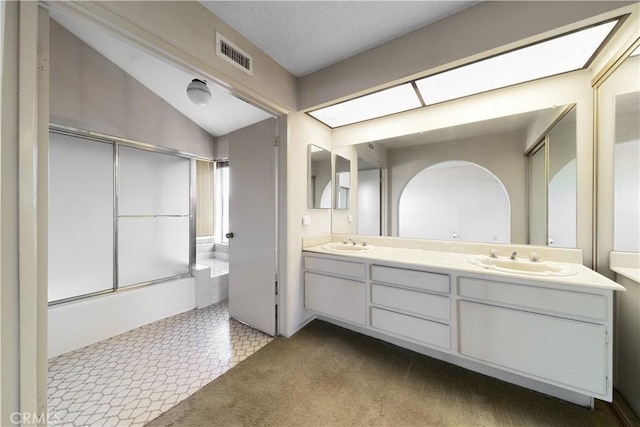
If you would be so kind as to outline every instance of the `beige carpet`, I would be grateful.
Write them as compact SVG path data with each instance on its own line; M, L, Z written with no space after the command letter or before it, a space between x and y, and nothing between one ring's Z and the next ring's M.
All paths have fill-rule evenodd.
M617 425L614 417L602 402L592 411L509 384L319 321L315 321L290 339L278 338L256 353L172 409L150 422L147 426L348 426L354 425L381 426L597 426Z

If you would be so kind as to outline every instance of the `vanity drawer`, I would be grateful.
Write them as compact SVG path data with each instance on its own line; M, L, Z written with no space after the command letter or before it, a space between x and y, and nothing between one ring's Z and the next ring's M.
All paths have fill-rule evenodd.
M307 272L304 275L304 290L305 288L304 300L305 308L343 320L364 326L366 309L365 283L356 281Z
M450 348L450 326L410 316L372 307L371 310L371 326L375 328L430 345L446 348Z
M459 291L461 296L486 301L490 301L525 308L601 320L606 320L607 316L606 299L603 295L599 295L567 291L497 282L471 278L461 277L459 281Z
M373 265L371 268L371 280L373 281L399 285L429 291L444 293L450 293L449 275L444 274L432 273L428 272L398 268Z
M361 263L328 259L324 258L309 256L305 256L304 261L304 269L309 270L348 277L365 280L365 265Z
M425 316L447 321L450 321L450 301L448 297L441 296L399 288L376 284L372 284L371 289L371 300L372 304L399 310L418 315Z

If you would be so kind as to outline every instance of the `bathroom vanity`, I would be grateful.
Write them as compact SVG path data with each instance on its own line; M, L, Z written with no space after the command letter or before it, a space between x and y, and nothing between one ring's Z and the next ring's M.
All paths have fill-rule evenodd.
M612 401L612 336L614 291L624 291L623 287L580 264L581 251L535 247L534 262L527 258L532 247L522 246L435 242L419 242L406 239L379 238L368 245L335 242L304 247L304 305L321 319L463 367L585 406L593 406L593 398Z

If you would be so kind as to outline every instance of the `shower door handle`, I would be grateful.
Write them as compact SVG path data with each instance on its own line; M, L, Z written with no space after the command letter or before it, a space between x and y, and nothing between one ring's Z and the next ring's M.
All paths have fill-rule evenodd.
M230 232L226 233L225 237L228 239L230 239L234 237L234 233L233 232Z

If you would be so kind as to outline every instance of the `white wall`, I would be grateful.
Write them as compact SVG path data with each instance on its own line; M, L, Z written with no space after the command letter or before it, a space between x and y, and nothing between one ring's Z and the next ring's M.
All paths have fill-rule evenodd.
M195 280L191 278L174 280L121 292L53 306L49 308L48 319L48 358L54 357L103 340L158 320L190 310L195 307Z
M331 131L326 127L303 113L293 113L288 116L288 133L286 141L287 163L287 201L288 233L286 237L287 241L287 267L279 274L286 274L286 280L287 286L282 289L286 310L280 310L281 322L281 328L280 333L286 336L290 336L299 330L312 317L312 313L304 309L304 302L302 266L302 237L319 237L328 236L331 232L331 209L308 209L307 204L307 144L313 144L331 151L332 146ZM311 223L307 226L302 226L302 219L305 215L310 217Z

